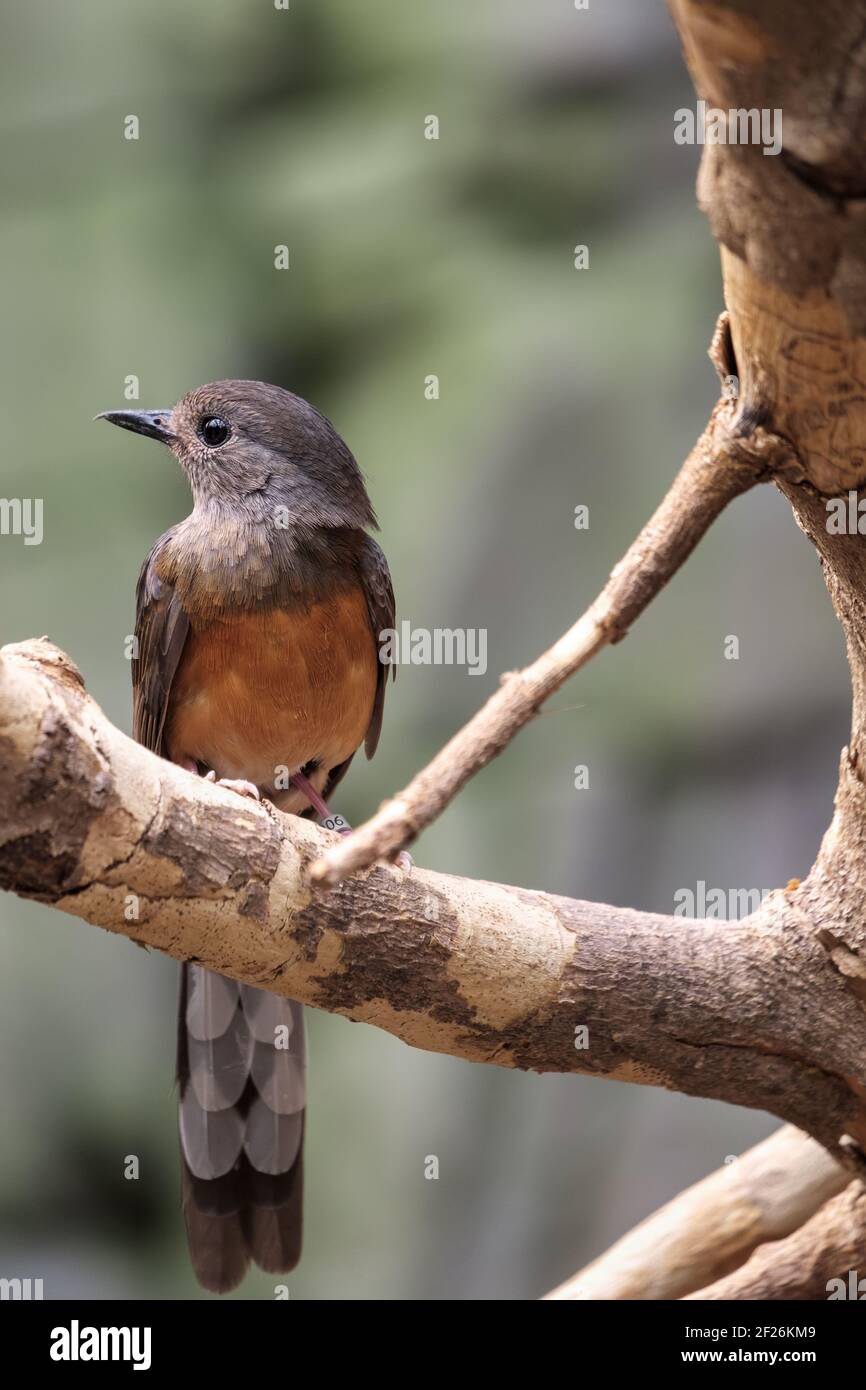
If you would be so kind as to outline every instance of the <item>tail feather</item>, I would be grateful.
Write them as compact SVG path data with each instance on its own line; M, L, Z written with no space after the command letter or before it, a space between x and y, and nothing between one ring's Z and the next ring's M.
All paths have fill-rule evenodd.
M239 1210L223 1215L218 1215L198 1205L191 1176L184 1163L182 1180L183 1194L183 1209L191 1262L198 1282L209 1291L220 1294L229 1292L241 1282L249 1266L250 1253L243 1229L243 1218Z
M287 1115L275 1113L258 1095L253 1101L248 1113L243 1144L245 1152L254 1171L273 1176L290 1172L300 1151L303 1139L303 1111Z
M190 1037L204 1041L218 1038L226 1033L236 1012L239 993L238 982L200 968L193 968L188 972L186 993L182 1019Z
M220 1294L238 1286L251 1260L270 1272L287 1272L297 1264L301 1253L303 1177L302 1155L305 1099L305 1052L303 1014L300 1004L234 982L195 965L182 966L178 1037L179 1122L183 1173L183 1208L191 1257L196 1276L204 1287Z
M282 1182L280 1191L269 1194L260 1187L260 1200L244 1207L242 1219L247 1246L252 1258L261 1269L274 1273L286 1272L294 1269L300 1260L302 1243L303 1153L301 1146L297 1159L288 1176L288 1182Z

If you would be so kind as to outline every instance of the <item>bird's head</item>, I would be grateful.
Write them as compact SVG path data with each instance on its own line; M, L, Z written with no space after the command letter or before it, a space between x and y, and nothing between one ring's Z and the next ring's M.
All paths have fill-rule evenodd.
M266 521L276 513L287 511L292 520L305 527L364 527L376 524L360 470L351 452L329 422L303 399L279 387L257 381L227 380L196 388L168 410L102 412L99 418L168 445L187 474L197 508L242 511L253 521Z

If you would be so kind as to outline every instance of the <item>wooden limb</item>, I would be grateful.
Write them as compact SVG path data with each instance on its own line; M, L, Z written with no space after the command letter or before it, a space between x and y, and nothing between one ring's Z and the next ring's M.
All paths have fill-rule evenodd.
M744 1266L713 1284L689 1295L690 1300L819 1300L866 1299L866 1187L860 1182L854 1182L839 1195L830 1201L805 1224L786 1239L761 1246Z
M760 1144L685 1191L629 1232L597 1259L546 1296L555 1301L612 1300L665 1300L681 1298L740 1267L758 1246L793 1233L830 1199L850 1184L851 1176L820 1146L794 1127L785 1126Z
M772 1111L811 1134L856 1169L866 1148L866 1068L862 1003L790 891L773 893L750 918L737 922L661 916L425 871L381 866L322 895L310 889L306 868L330 841L327 831L238 797L159 759L117 731L86 695L80 675L63 654L45 641L0 650L0 885L212 970L385 1029L416 1046L479 1062L640 1082ZM833 917L828 892L822 926Z

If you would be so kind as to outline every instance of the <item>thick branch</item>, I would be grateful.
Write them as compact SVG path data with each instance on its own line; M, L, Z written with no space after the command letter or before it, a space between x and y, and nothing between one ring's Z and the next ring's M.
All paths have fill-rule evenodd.
M77 670L50 643L34 642L0 652L0 884L210 969L384 1028L416 1046L476 1061L641 1082L765 1109L797 1124L852 1163L866 1144L866 1070L862 1004L787 891L772 895L750 919L730 923L658 916L418 870L410 875L384 865L319 897L309 887L306 869L329 839L310 823L247 802L157 758L115 730L85 693Z
M539 710L547 698L602 648L620 641L647 606L681 566L727 503L757 483L785 471L800 473L787 443L737 411L734 403L722 399L658 509L615 568L601 593L574 626L529 666L503 677L499 689L402 792L383 804L377 813L310 867L311 880L320 886L334 886L351 873L362 870L406 847L440 815L469 779L503 750ZM721 316L710 352L722 380L731 372L726 318Z
M783 149L775 158L751 142L708 143L704 148L698 185L699 200L721 245L726 302L730 316L733 371L738 378L742 413L788 441L800 467L774 479L793 507L796 520L816 548L836 613L845 633L853 690L852 737L842 756L835 815L811 874L791 900L851 993L866 1008L866 552L863 490L866 482L866 247L863 193L866 189L866 0L816 6L807 0L735 0L710 6L700 0L670 0L698 95L714 109L732 113L753 110L781 113ZM831 503L834 496L845 502L842 524Z
M801 1132L788 1125L763 1142L682 1193L619 1240L598 1259L546 1296L550 1300L663 1300L680 1298L739 1268L759 1245L791 1234L851 1181L850 1175L819 1146Z

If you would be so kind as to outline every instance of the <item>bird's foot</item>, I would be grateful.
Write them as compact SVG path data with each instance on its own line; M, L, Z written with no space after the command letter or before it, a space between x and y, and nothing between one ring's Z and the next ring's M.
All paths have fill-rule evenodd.
M262 798L257 786L249 781L242 779L217 779L215 771L211 770L206 775L204 780L211 782L215 785L260 802Z
M393 857L391 862L409 876L414 866L414 862L411 855L406 850L400 850Z

